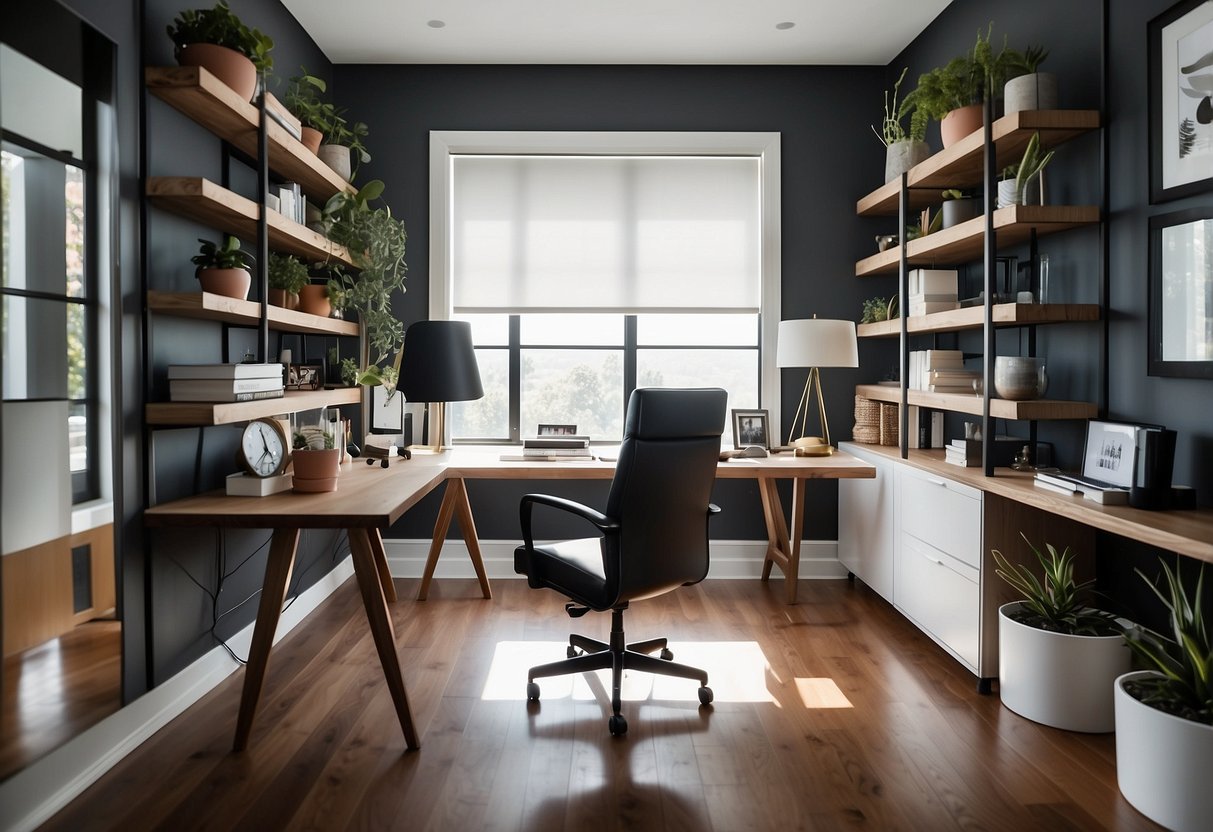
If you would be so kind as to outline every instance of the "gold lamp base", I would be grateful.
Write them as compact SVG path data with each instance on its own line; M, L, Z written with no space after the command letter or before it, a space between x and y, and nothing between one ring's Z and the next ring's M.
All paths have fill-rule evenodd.
M792 423L788 444L794 448L795 457L821 457L833 455L835 450L830 441L828 425L818 367L814 367L810 370L798 409ZM815 387L816 405L824 437L803 435L807 428L807 422ZM795 436L798 425L801 433L799 437Z
M794 440L790 443L794 450L795 457L820 457L829 456L835 454L835 448L826 442L822 437L812 436L803 436Z

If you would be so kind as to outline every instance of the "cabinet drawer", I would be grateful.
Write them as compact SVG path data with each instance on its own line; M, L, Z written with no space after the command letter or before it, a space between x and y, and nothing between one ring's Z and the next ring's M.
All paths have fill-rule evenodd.
M902 466L898 470L898 492L901 529L949 555L975 568L981 563L981 492L966 485Z
M897 606L923 629L947 647L975 672L978 665L979 641L979 592L978 570L940 551L911 535L902 533L899 542L895 588Z

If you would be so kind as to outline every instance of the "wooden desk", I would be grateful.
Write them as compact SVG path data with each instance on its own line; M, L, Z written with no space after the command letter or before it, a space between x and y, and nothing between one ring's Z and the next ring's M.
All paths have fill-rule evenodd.
M761 580L768 581L773 565L778 565L784 574L787 603L796 604L804 508L805 482L810 479L874 478L874 467L843 452L828 457L795 457L790 454L781 454L758 460L733 460L719 463L716 476L721 479L754 479L758 483L768 541ZM491 589L485 572L465 483L466 479L612 479L615 463L596 461L568 461L504 462L499 459L503 448L469 448L454 449L441 455L446 464L447 485L437 520L417 599L426 600L438 559L452 519L457 517L484 598L491 598ZM775 483L781 479L790 479L792 483L791 526L787 522Z

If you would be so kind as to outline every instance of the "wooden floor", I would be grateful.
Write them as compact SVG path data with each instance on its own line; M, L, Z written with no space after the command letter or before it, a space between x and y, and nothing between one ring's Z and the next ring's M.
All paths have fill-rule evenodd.
M1038 726L1002 708L997 697L976 694L975 679L865 586L838 581L802 581L799 606L785 606L781 582L712 581L634 606L627 614L629 640L667 634L677 659L708 669L717 700L711 709L699 709L695 682L635 676L625 682L626 738L614 739L607 732L609 690L595 677L544 680L540 703L525 702L525 670L529 664L564 658L563 640L572 629L597 637L605 636L609 615L569 619L554 592L529 590L521 580L494 582L495 600L480 600L473 581L437 581L428 602L415 603L416 581L396 581L400 599L392 608L408 691L423 743L419 751L406 753L353 581L348 582L274 649L248 752L230 753L242 673L237 673L123 761L44 827L65 830L117 829L684 830L1044 830L1153 829L1121 798L1116 785L1113 736L1072 734Z

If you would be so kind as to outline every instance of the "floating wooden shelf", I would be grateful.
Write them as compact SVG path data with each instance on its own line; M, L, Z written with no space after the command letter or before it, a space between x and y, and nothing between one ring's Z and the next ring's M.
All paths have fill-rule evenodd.
M258 127L260 115L258 108L240 97L208 71L197 67L147 67L145 71L145 83L151 93L250 156L256 158L258 151ZM271 119L267 124L268 163L270 170L287 180L297 182L308 196L322 203L339 191L355 192L355 188L344 180L276 122Z
M997 119L993 124L992 133L996 151L996 170L1020 159L1027 144L1033 134L1039 132L1042 149L1054 147L1099 127L1099 113L1095 110L1038 110L1020 112ZM938 205L941 200L940 190L951 188L972 188L981 184L984 176L984 130L978 130L963 139L912 168L907 175L908 196L911 210L918 211L930 205ZM900 181L893 180L858 200L856 210L860 216L897 216L899 208Z
M1095 403L1041 399L1018 401L990 398L990 413L992 417L1013 420L1046 420L1095 418L1098 414ZM936 393L910 389L908 393L908 404L949 411L977 415L982 415L983 401L980 395ZM885 385L858 385L855 391L856 395L879 401L901 403L900 387Z
M147 306L153 312L180 317L219 321L236 325L253 327L258 325L261 313L261 304L256 301L242 300L204 292L171 292L149 291L147 295ZM356 322L323 317L270 305L268 309L269 328L275 331L308 334L321 334L345 336L357 336L360 328Z
M998 208L993 215L999 249L1026 243L1033 229L1041 236L1099 222L1099 209L1095 206L1021 206ZM907 259L910 266L934 266L967 262L981 258L984 247L985 216L981 216L908 242ZM859 261L855 268L856 276L894 274L899 270L901 246L894 247Z
M1099 304L1020 304L1008 303L995 305L991 313L994 326L1007 327L1074 322L1099 321L1100 309ZM974 306L955 310L934 313L921 316L912 316L907 319L907 332L911 334L944 332L979 329L984 325L984 306ZM857 335L861 338L899 337L901 329L900 318L886 321L857 325Z
M203 178L197 177L152 177L147 180L147 197L157 206L250 241L257 238L258 204ZM347 250L308 228L288 219L276 211L268 210L269 249L297 255L310 260L333 259L349 265L354 265Z
M200 426L229 424L286 413L291 413L339 405L360 403L362 388L355 387L289 392L281 398L232 403L162 402L145 404L145 417L147 424L155 426Z

